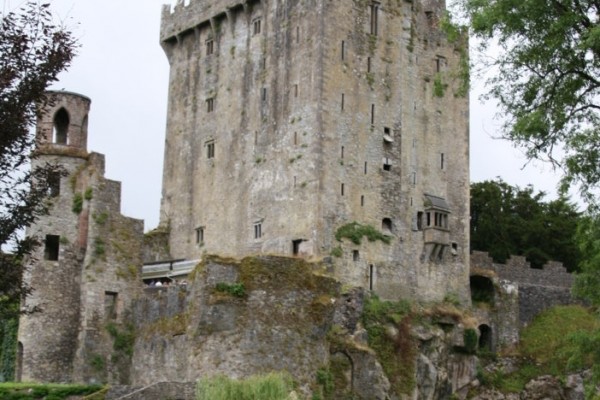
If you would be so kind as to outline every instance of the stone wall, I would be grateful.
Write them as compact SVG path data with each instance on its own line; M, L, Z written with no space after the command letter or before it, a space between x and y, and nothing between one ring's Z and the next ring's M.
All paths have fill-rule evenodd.
M349 285L371 288L385 299L410 298L438 302L451 293L468 305L468 203L469 199L468 156L468 98L459 94L460 81L454 78L466 50L466 38L450 44L438 24L445 10L443 2L388 1L383 4L360 1L191 1L163 10L161 40L170 65L170 88L161 210L161 225L170 226L169 247L173 259L199 259L203 253L240 257L255 254L295 255L317 260L339 251L343 256L334 260L336 277ZM359 246L335 241L336 230L354 220L390 235L390 244L368 243ZM444 223L438 222L437 214L444 215ZM431 203L431 198L439 199L437 206Z
M518 294L518 318L520 325L526 325L537 315L544 310L557 305L571 304L577 301L570 295L574 277L568 273L561 263L552 261L544 265L542 269L533 269L523 256L511 256L505 264L494 263L486 252L473 252L471 259L471 274L477 274L484 270L490 272L501 281L513 285Z

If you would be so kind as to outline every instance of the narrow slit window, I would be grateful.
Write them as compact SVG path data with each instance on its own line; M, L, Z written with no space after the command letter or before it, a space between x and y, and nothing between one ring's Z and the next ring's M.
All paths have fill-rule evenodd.
M364 207L365 201L365 196L363 195L361 195L360 201L361 207Z
M370 73L371 71L371 57L368 57L367 60L367 72Z
M367 174L368 168L368 164L366 161L364 164L364 174Z
M342 112L344 110L345 102L345 96L343 92L341 95L341 108Z
M344 146L341 146L341 159L344 159Z
M209 39L205 42L206 46L206 55L212 55L214 51L214 41L213 39Z
M295 146L296 145L298 144L298 137L297 132L294 132L294 138L293 142Z
M345 59L345 41L342 41L341 44L341 60L344 61Z
M267 88L262 88L261 94L261 98L264 103L267 99Z
M295 84L294 87L294 97L298 97L298 84Z
M214 98L208 98L206 101L207 108L207 112L209 113L214 111Z
M341 185L341 196L344 196L345 192L345 186L343 182Z
M375 106L373 103L371 106L371 125L374 126L375 124Z
M443 171L444 167L444 163L445 161L444 157L444 153L441 153L440 156L440 167Z
M371 263L371 265L369 265L369 290L372 291L373 291L374 283L374 267Z
M373 2L370 6L370 34L375 35L379 34L378 33L378 19L379 3Z

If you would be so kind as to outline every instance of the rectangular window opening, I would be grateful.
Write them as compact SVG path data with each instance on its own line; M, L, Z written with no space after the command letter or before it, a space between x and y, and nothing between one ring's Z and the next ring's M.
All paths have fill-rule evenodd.
M262 91L261 98L263 102L267 100L267 88L262 88Z
M118 293L116 292L105 291L104 306L105 314L105 318L109 320L113 320L117 318L117 305Z
M345 192L345 186L343 182L341 185L341 196L344 196Z
M301 239L295 239L297 240L292 240L292 252L294 256L298 256L300 252L300 246L303 240Z
M56 235L46 235L45 242L44 259L52 261L57 261L59 258L60 236Z
M343 92L341 95L341 108L342 112L344 110L345 102L345 96Z
M60 194L60 190L61 174L58 172L50 172L48 176L48 196L51 197L58 197Z
M344 61L345 59L345 41L342 41L341 44L341 60Z
M214 43L213 39L208 39L206 42L206 55L212 55L214 51Z
M362 194L360 199L361 207L364 207L365 201L365 196L363 195Z
M255 224L254 225L254 235L255 239L258 239L262 237L262 223L257 223Z
M341 146L341 159L344 159L344 146Z
M295 146L296 145L298 144L298 137L297 132L294 132L294 138L293 142Z
M371 265L369 265L369 290L372 291L373 291L374 283L374 267L371 263Z
M206 143L207 154L207 158L210 159L214 158L215 156L215 142L213 141L211 141Z
M440 166L443 171L444 168L444 153L441 153L440 158Z
M257 35L261 33L261 20L260 18L256 18L253 22L253 35Z
M294 87L294 97L298 97L298 84L295 84Z
M419 211L418 213L417 211L417 230L423 230L423 212Z
M367 168L368 164L366 161L364 164L364 174L367 174L368 168L368 166Z
M391 171L392 164L390 159L386 157L383 161L383 170L386 171Z
M360 260L360 255L358 250L354 250L352 251L353 257L353 261L355 261L355 262Z
M373 2L370 6L370 34L375 35L379 34L378 33L378 15L379 3Z
M196 237L196 244L203 244L204 240L204 227L199 227L195 229Z
M367 60L367 72L370 73L371 71L371 57L368 57Z
M209 113L214 111L214 98L208 98L207 100L206 98L207 112Z

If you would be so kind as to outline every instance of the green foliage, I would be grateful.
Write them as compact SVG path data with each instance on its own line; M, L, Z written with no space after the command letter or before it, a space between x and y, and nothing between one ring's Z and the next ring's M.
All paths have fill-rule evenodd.
M117 358L126 357L124 356L131 357L133 353L133 348L136 336L134 327L131 323L124 326L120 326L115 323L110 323L106 325L107 331L113 339L113 346L114 354Z
M339 258L343 256L343 251L341 247L342 246L337 246L332 249L330 253L331 255L331 256Z
M56 26L48 2L28 0L4 8L0 15L0 99L0 188L0 247L4 250L10 247L12 255L0 254L0 319L9 318L23 311L31 311L13 307L13 300L19 301L33 290L22 279L24 265L21 261L31 253L39 243L35 238L22 235L23 231L40 216L46 215L52 202L47 200L58 177L66 175L66 169L55 163L32 163L38 141L33 128L41 110L45 109L49 100L46 90L70 64L75 54L77 45L71 33L61 24Z
M94 256L99 257L103 257L105 254L105 245L104 241L100 238L96 238L94 241Z
M72 206L72 211L77 214L81 214L83 207L83 195L78 192L74 194Z
M574 294L589 301L596 307L600 307L600 214L594 214L590 213L583 218L580 223L576 235L576 241L583 257L580 266L580 272L576 277L573 289Z
M0 382L9 381L14 380L17 346L18 319L16 317L4 320L0 320Z
M471 328L469 328L464 330L463 336L464 344L465 351L470 354L472 354L476 353L478 346L478 335L476 330Z
M512 186L499 179L492 181L487 181L471 184L471 243L471 250L487 251L496 262L505 262L510 255L524 255L533 267L540 268L549 260L561 261L569 271L576 270L581 256L575 237L580 214L568 198L564 197L547 202L543 200L545 195L542 191L535 193L533 185L522 189L517 186Z
M215 288L217 292L226 293L234 297L243 298L246 294L245 287L243 283L228 284L226 283L217 283Z
M370 225L363 225L357 222L351 222L338 228L335 234L336 239L341 242L344 237L350 240L355 244L361 244L362 239L365 235L370 242L379 240L386 244L391 243L391 237L382 233Z
M318 368L316 375L316 379L317 383L321 386L323 393L326 398L333 392L334 388L333 378L331 373L328 369L324 368Z
M89 362L90 366L97 372L101 372L105 371L106 366L106 362L103 356L102 356L98 354L94 354L91 358Z
M375 352L396 394L409 394L415 386L415 370L416 344L410 335L411 311L410 303L403 301L395 302L381 301L378 296L366 297L362 317L362 322L368 333L368 344ZM386 332L388 326L392 326L398 330L398 335L392 339Z
M94 213L93 216L94 221L99 225L104 225L106 222L108 218L108 213L106 212L102 212L98 214ZM147 235L153 232L150 232L145 235Z
M89 187L88 187L84 193L84 198L89 201L92 200L93 196L93 188Z
M92 394L102 390L102 386L98 385L84 385L70 384L66 385L60 384L42 384L20 383L0 383L0 397L4 400L37 400L41 399L52 400L59 400L71 398L74 396L83 396Z
M600 182L600 147L596 146L600 139L599 121L600 65L597 60L600 55L600 25L597 17L597 3L590 1L558 1L550 3L534 0L515 1L511 0L484 1L480 0L460 0L461 12L468 18L471 32L481 44L481 52L494 45L494 57L480 57L481 70L495 72L488 80L488 97L496 99L501 107L499 113L505 122L502 130L503 136L525 150L527 157L552 162L563 174L564 187L579 183L582 196L592 202L595 197L594 190Z
M265 375L253 376L243 380L235 380L222 376L217 376L210 378L203 378L197 382L196 400L287 400L293 389L293 382L290 376L285 373L270 373Z
M436 97L443 97L448 86L447 84L443 82L442 75L441 73L436 73L433 83L433 95Z

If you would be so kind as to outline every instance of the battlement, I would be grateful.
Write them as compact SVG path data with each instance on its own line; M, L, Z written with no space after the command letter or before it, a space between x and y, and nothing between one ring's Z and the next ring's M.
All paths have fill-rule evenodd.
M492 259L487 252L474 251L471 255L471 269L480 269L491 270L495 272L499 278L521 284L541 286L548 286L570 288L573 281L573 276L568 272L561 262L554 261L550 261L544 265L542 269L533 269L524 256L516 256L512 255L504 264L494 263Z
M254 5L261 3L261 0L188 0L187 5L185 0L178 0L175 6L167 5L163 6L161 21L161 29L160 38L161 42L167 42L175 40L181 35L187 32L191 32L203 25L211 24L214 27L216 20L227 18L232 18L234 10L251 12Z

